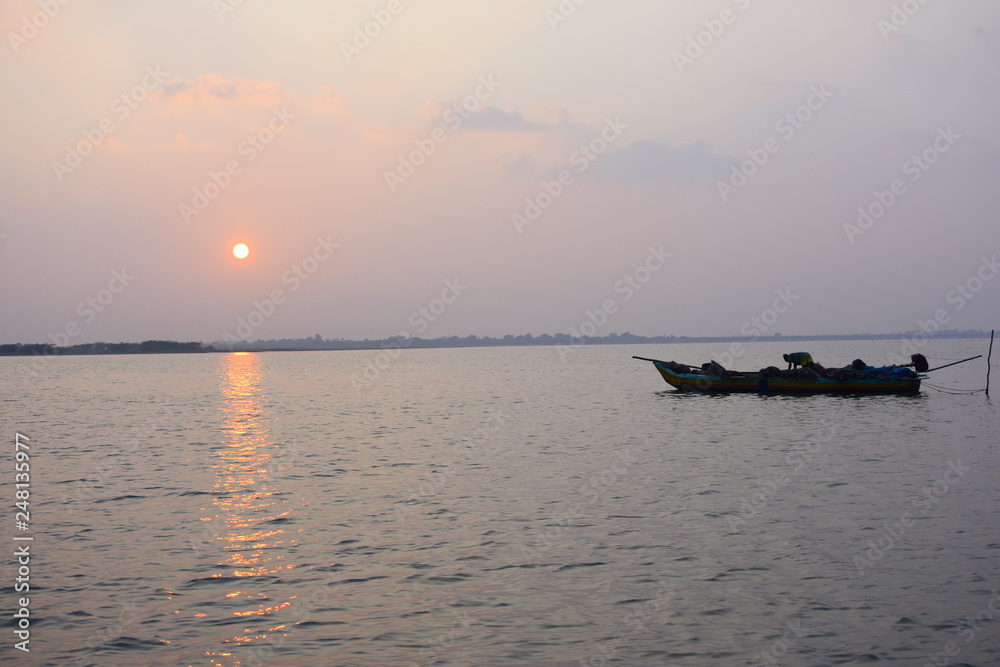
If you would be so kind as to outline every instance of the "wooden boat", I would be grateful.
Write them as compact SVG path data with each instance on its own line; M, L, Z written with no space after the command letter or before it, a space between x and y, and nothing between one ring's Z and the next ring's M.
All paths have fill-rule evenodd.
M702 370L676 363L636 356L632 358L652 362L666 382L679 390L705 392L748 392L786 394L808 394L827 393L850 394L915 394L919 392L921 382L926 376L909 371L909 375L903 378L874 370L865 373L847 374L839 378L825 377L776 377L763 375L758 372L744 372L726 371L720 375L714 375Z

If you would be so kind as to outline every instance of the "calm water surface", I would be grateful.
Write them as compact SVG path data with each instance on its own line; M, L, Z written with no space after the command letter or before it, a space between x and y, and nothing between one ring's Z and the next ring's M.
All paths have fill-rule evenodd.
M685 395L670 390L649 363L630 359L633 354L693 363L721 357L728 345L583 346L562 359L554 347L405 350L393 359L372 351L53 358L23 378L24 360L2 358L4 427L32 437L32 653L13 651L10 620L2 660L39 665L671 665L1000 664L1000 508L997 404L982 396L923 392L917 397L786 397ZM883 363L899 341L751 345L734 366L754 370L802 347L823 364ZM935 373L932 382L956 389L984 387L986 364L979 360ZM954 359L986 352L985 341L931 341L927 356ZM4 564L4 587L16 576L9 558Z

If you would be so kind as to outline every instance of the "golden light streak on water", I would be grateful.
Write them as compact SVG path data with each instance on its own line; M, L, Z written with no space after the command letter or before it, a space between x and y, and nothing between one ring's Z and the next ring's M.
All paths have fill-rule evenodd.
M290 462L280 459L285 450L270 438L269 425L271 419L262 385L265 377L261 355L249 353L234 353L220 357L220 388L223 398L220 408L223 414L220 447L212 455L215 478L212 489L214 515L201 518L217 527L214 538L220 557L218 562L229 570L214 577L243 577L249 582L256 578L280 573L294 568L295 564L283 562L285 548L295 544L275 522L293 519L293 506L282 496L281 475ZM230 612L235 617L267 617L289 607L293 596L285 600L272 600L266 591L255 592L251 588L222 594L225 599L245 598L249 604L254 599L269 601ZM264 625L244 628L228 642L238 647L268 639L272 631ZM216 659L231 660L233 653L213 653Z

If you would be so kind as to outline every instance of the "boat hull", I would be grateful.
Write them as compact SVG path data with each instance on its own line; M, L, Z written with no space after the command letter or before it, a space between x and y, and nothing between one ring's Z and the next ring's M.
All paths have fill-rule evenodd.
M700 392L802 394L838 393L843 394L919 394L921 376L909 378L880 378L840 380L828 378L786 377L764 377L757 374L746 374L728 377L721 377L692 373L678 373L667 366L666 362L653 361L654 365L666 382L677 389Z

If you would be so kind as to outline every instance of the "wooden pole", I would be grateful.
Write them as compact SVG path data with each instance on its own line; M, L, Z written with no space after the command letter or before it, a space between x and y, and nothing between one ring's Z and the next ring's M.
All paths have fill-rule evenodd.
M950 363L945 365L929 369L925 372L930 372L969 361L983 356L981 354L973 357L968 358Z
M988 398L989 394L990 364L994 335L995 330L991 330L991 337L988 355L987 366L987 376L985 394Z

